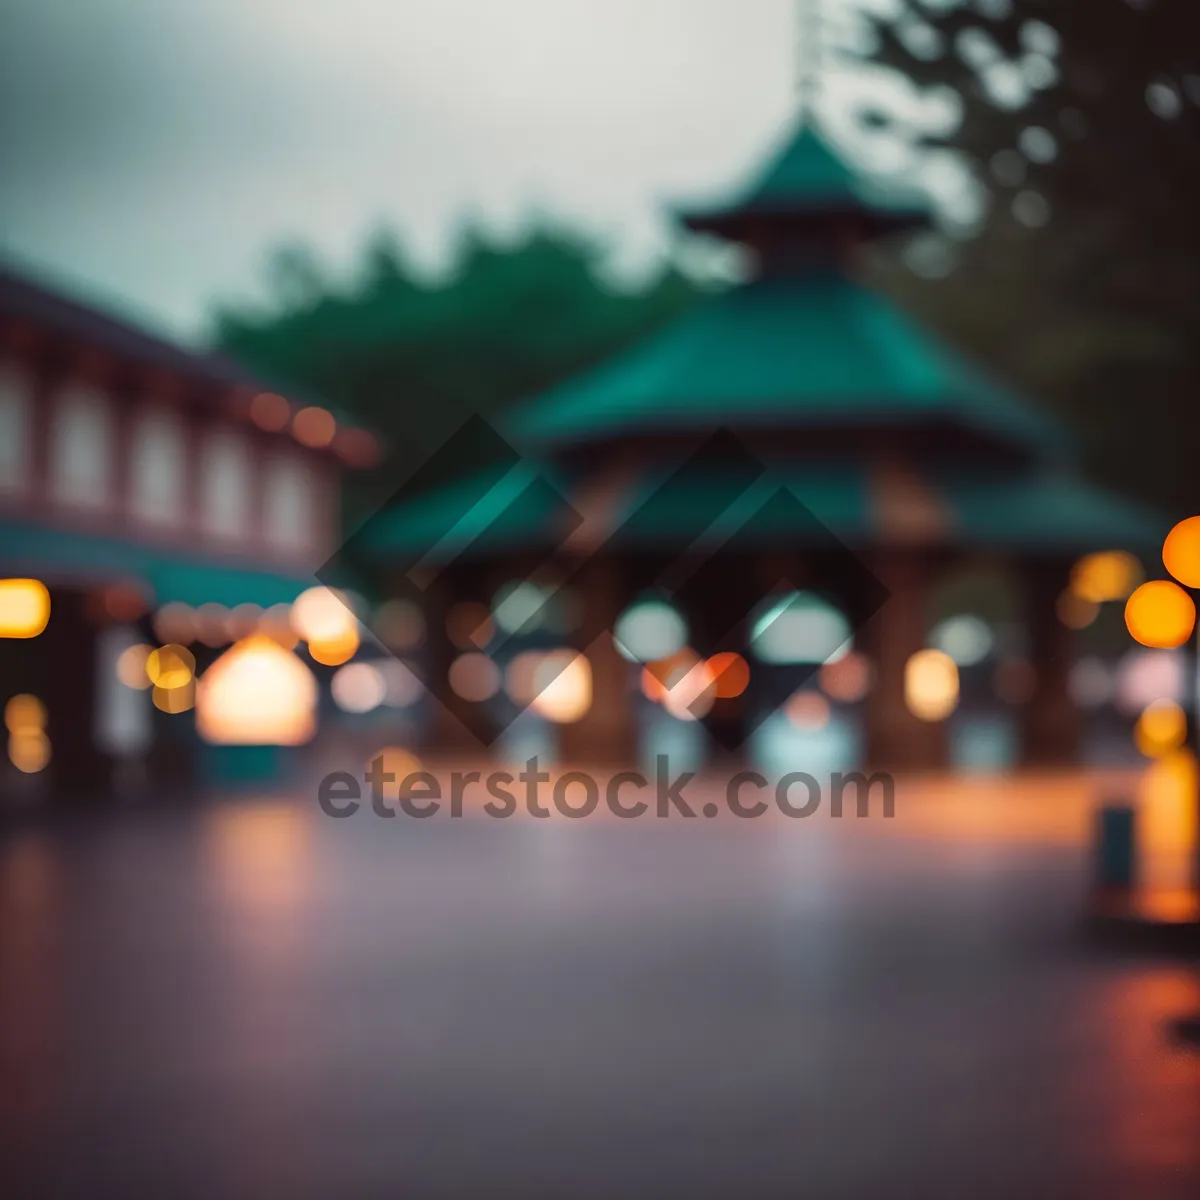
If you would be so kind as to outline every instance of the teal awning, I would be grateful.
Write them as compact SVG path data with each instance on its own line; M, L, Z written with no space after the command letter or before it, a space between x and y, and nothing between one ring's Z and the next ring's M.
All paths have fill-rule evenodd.
M647 464L622 482L617 503L606 506L601 526L592 535L616 550L683 551L693 544L795 548L820 544L829 532L850 547L869 548L900 544L991 549L1021 553L1079 553L1112 547L1147 552L1157 546L1170 523L1161 515L1064 471L990 472L952 467L928 468L912 476L921 511L915 528L909 510L915 493L896 490L868 464L849 459L774 464L698 538L695 513L706 509L706 494L722 481L715 477L659 492L672 470L664 464ZM497 484L480 488L474 480L444 488L377 518L366 532L364 547L375 558L419 556L433 562L456 558L502 557L511 552L555 549L570 530L571 505L579 502L581 481L553 476L553 487L530 487L530 482L552 478L528 461ZM771 501L780 488L804 508Z
M135 581L151 589L155 605L176 600L194 606L210 602L232 607L245 602L266 606L290 602L318 581L312 576L279 574L250 569L175 549L157 548L126 540L61 530L8 519L0 522L0 575L29 575L49 583L78 584Z
M354 537L372 557L428 558L432 563L471 553L491 554L553 544L569 530L570 511L564 500L564 481L558 472L525 459L507 471L486 471L452 482L377 513Z
M1156 555L1172 523L1153 509L1124 498L1070 473L1048 472L1017 479L959 469L929 472L926 479L953 518L954 539L969 545L1030 552L1084 552L1108 549L1142 550Z

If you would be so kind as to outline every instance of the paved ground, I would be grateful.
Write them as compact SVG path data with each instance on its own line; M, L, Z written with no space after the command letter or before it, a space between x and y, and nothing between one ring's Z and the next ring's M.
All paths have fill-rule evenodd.
M1178 966L1115 960L1084 951L1074 929L1086 876L1083 844L1097 784L1074 777L980 786L915 783L901 790L893 821L671 821L322 818L310 797L131 811L97 821L24 822L0 836L0 1166L20 1187L0 1192L81 1196L631 1196L1194 1197L1200 1194L1200 1059L1174 1049L1163 1032L1169 1018L1200 1007L1200 976Z

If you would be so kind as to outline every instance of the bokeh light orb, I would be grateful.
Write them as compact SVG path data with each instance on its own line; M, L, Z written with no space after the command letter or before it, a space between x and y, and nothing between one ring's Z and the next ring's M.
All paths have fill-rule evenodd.
M460 655L451 663L448 673L448 683L454 693L466 701L480 703L488 700L496 694L501 684L500 671L494 662L485 654L473 651Z
M196 728L203 740L213 744L261 745L300 745L310 740L316 731L317 682L311 670L298 657L265 635L256 634L233 645L206 670L196 692Z
M372 622L373 631L384 646L393 651L408 651L418 646L425 637L425 622L422 612L414 602L402 599L391 599L380 605Z
M661 701L663 709L678 721L696 721L709 714L717 697L717 683L711 668L710 661L697 658L693 665L679 676L666 691Z
M550 593L548 589L530 580L510 582L498 590L493 598L492 615L497 625L508 634L531 633L542 625L547 615L546 607Z
M166 691L185 687L193 682L195 671L195 658L187 648L178 644L168 644L150 652L145 658L145 674L149 683Z
M345 638L348 631L356 631L357 622L354 614L342 595L326 587L316 586L301 593L290 608L290 619L297 636L308 642L336 642Z
M257 631L264 617L263 609L260 605L250 602L237 605L230 610L225 622L225 631L230 640L241 640Z
M1059 596L1056 602L1056 613L1061 623L1067 628L1078 630L1086 628L1096 620L1100 610L1099 602L1082 597L1068 587Z
M532 703L537 693L536 686L537 674L544 655L536 651L524 651L513 658L506 667L504 674L504 690L513 703L521 707L527 707Z
M670 656L645 665L641 674L641 685L644 696L656 703L663 703L670 689L687 675L700 661L698 654L689 647L685 647Z
M573 723L583 718L590 709L592 701L592 681L591 664L583 654L564 648L544 655L535 674L534 684L535 694L531 707L538 714L546 719L559 724Z
M0 638L26 639L36 637L44 630L50 618L51 604L49 591L41 581L28 578L11 578L0 580Z
M629 661L647 663L664 659L676 653L686 644L687 626L681 614L670 604L661 600L645 600L632 605L617 620L614 630L614 642L618 651Z
M1177 523L1168 534L1164 542L1162 556L1164 565L1170 574L1183 585L1190 588L1200 588L1200 516L1194 516Z
M787 718L795 728L807 732L813 732L824 728L830 720L830 706L827 699L821 693L811 690L801 689L794 693L786 703L784 711Z
M137 690L143 690L153 685L147 673L146 665L153 648L146 644L134 644L126 647L118 656L115 666L116 677L124 686Z
M292 434L298 442L310 448L317 449L329 446L332 442L337 431L336 420L330 412L317 406L309 406L298 410L292 422Z
M926 649L911 655L905 666L905 700L910 712L919 719L929 722L938 722L948 717L957 707L959 696L959 677L957 664L947 653L935 649Z
M295 648L300 638L291 621L291 604L281 603L269 607L264 610L256 626L255 632L268 637L284 648L290 650Z
M155 685L152 692L152 704L161 711L171 715L188 712L194 707L196 690L195 680L193 679L182 685L169 688Z
M1094 604L1126 599L1143 580L1142 565L1137 558L1125 551L1112 550L1093 553L1082 558L1073 566L1068 590L1080 600Z
M47 714L44 704L35 696L27 693L14 695L6 702L4 710L4 721L6 729L13 735L43 730L47 719Z
M1189 639L1195 626L1196 612L1193 600L1178 584L1167 580L1154 580L1141 585L1130 595L1125 607L1125 619L1127 628L1136 641L1148 647L1166 649L1181 646Z
M196 639L196 623L192 608L183 602L169 602L157 610L152 623L155 636L163 643L175 643L186 644Z
M251 420L260 428L269 432L279 432L286 428L291 414L290 405L284 397L274 393L263 392L254 396L250 404L249 413Z
M349 661L359 649L360 641L356 626L351 625L339 634L319 639L310 639L308 643L308 653L315 662L327 666L338 666Z
M823 692L832 699L841 703L852 704L862 701L869 692L873 682L873 668L869 659L862 653L852 652L834 662L823 664L818 672L818 683Z
M208 602L196 608L194 614L196 639L210 648L216 648L229 644L232 639L230 633L230 613L224 606L214 602Z
M1149 758L1158 758L1182 747L1187 737L1187 718L1181 706L1171 700L1156 700L1146 707L1137 721L1134 732L1135 743L1140 753Z
M345 664L333 674L330 685L332 698L337 706L347 713L362 714L372 711L383 703L387 694L387 684L381 671L375 664L367 662Z
M790 592L772 598L762 606L752 625L750 648L755 657L767 663L820 663L836 661L851 650L852 632L845 616L837 609L817 595L805 592Z
M1135 716L1152 703L1159 700L1183 701L1186 687L1186 673L1184 656L1176 651L1133 648L1122 657L1116 668L1115 679L1115 699L1118 710L1128 716Z
M8 755L11 762L18 771L27 774L35 774L43 770L50 761L51 753L51 742L43 730L38 729L12 734L8 741Z
M713 655L708 659L707 668L713 682L717 699L733 699L743 695L750 683L750 668L744 657L734 652L722 652Z
M941 621L931 632L930 645L946 654L960 667L969 667L984 661L995 648L995 637L991 628L982 618L972 614L958 614Z

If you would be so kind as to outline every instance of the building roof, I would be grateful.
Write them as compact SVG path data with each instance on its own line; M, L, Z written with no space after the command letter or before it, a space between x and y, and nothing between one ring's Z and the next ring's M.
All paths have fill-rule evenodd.
M119 359L176 374L190 381L223 390L281 391L298 405L317 405L331 411L341 427L358 427L360 422L321 399L279 387L245 369L237 361L219 352L188 350L157 334L153 334L124 319L120 319L0 265L0 317L13 317L74 342L104 350Z
M1068 469L1043 467L1020 473L940 466L920 472L905 486L897 486L884 468L848 458L787 463L771 469L742 492L698 538L695 513L709 509L708 495L722 483L713 477L664 488L675 468L648 462L631 475L594 537L620 551L681 550L693 545L739 548L781 545L820 548L833 536L849 547L863 549L900 544L977 548L1071 555L1115 547L1154 553L1167 522L1159 514L1094 485ZM459 481L374 518L364 543L367 552L380 558L417 556L430 563L559 548L578 521L576 498L584 490L585 475L571 479L558 468L526 460L506 475ZM539 476L551 485L537 490L528 485ZM782 489L789 502L773 503Z
M736 236L737 227L750 218L775 217L801 217L807 214L855 214L879 230L925 224L929 216L929 202L921 192L890 179L853 170L810 125L802 124L791 130L757 176L726 202L708 209L688 210L681 215L684 223L695 229Z
M504 421L506 433L534 444L562 445L636 433L700 430L723 424L741 428L864 427L947 423L1013 443L1036 453L1058 453L1070 448L1067 435L1057 424L976 370L882 298L837 271L764 278L712 298L630 350L516 408Z

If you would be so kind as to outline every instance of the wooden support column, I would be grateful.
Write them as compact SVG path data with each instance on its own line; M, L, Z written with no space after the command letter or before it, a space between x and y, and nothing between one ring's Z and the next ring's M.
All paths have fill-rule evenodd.
M447 630L447 618L454 604L466 597L458 592L457 581L443 575L429 590L424 612L426 620L427 652L424 661L424 672L429 708L421 739L423 750L435 756L452 756L476 759L488 751L487 738L490 728L480 704L460 698L449 688L448 675L452 663L463 651L452 643Z
M41 667L40 694L47 711L47 732L51 746L50 771L56 799L72 803L90 803L102 798L111 790L113 758L97 747L95 737L98 657L96 628L89 618L86 593L66 590L53 592L50 624L36 642Z
M637 729L634 718L634 697L631 691L631 665L617 650L611 632L628 599L622 591L623 578L617 564L609 560L592 560L579 589L579 600L583 609L581 627L587 631L601 630L588 646L581 646L591 667L592 704L581 721L561 725L559 744L561 761L568 764L633 765L638 757Z
M1063 560L1035 560L1024 564L1023 573L1031 662L1034 670L1035 685L1031 696L1021 712L1021 763L1027 766L1049 766L1072 765L1078 762L1080 746L1080 714L1069 693L1069 676L1072 660L1072 633L1058 617L1057 602L1069 579L1070 562Z
M869 565L889 592L889 599L863 628L860 641L872 663L876 677L865 704L865 759L869 766L887 770L931 770L946 767L948 742L946 722L926 722L910 713L905 696L905 668L910 657L924 647L928 629L928 602L933 579L933 564L916 549L890 551L877 555Z

